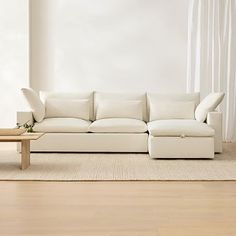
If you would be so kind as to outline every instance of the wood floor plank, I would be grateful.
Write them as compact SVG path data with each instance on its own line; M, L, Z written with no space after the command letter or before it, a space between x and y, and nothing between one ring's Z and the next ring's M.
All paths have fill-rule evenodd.
M219 236L236 235L236 182L231 181L223 182L114 182L26 182L2 181L0 189L0 235L22 235L26 236L30 235L55 235L59 236L64 235L115 235L128 235L167 236L171 235L178 236L193 235L209 236L214 235Z

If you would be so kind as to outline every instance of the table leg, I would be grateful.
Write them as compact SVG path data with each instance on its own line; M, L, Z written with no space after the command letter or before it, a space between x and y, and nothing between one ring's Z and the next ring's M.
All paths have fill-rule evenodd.
M21 143L21 169L23 170L29 167L30 163L30 140L22 140Z

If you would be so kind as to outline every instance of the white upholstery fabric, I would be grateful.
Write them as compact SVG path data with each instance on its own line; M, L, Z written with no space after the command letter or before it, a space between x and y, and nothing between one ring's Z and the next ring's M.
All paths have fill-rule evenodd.
M27 124L31 125L34 124L33 114L32 111L18 111L17 114L17 123L19 123L21 125L26 124L24 123L28 122Z
M140 133L136 134L130 133L46 133L39 139L31 142L31 151L46 152L147 152L148 140L148 133Z
M104 100L115 101L124 101L122 102L129 101L140 101L142 102L143 112L143 119L144 121L148 121L147 113L146 100L146 94L144 93L125 93L119 92L121 93L105 92L95 92L94 95L94 106L95 118L96 116L97 108L99 103Z
M203 122L206 120L208 112L210 112L214 111L219 104L220 104L224 97L224 93L220 92L218 93L211 93L201 101L201 102L197 107L195 111L195 117L199 122Z
M199 104L200 100L200 93L196 92L198 93L182 93L178 94L172 93L165 94L157 93L147 93L147 97L149 101L192 101L197 105Z
M45 107L37 93L32 89L28 88L22 88L21 90L29 105L32 111L34 118L37 122L41 122L44 119L45 115Z
M175 102L194 102L196 108L200 101L200 93L192 93L174 94L170 94L152 93L147 93L147 108L149 112L148 117L149 115L149 122L150 120L150 104L161 103L165 103L170 102L168 103Z
M66 99L52 98L48 98L45 103L46 113L45 117L48 118L56 117L59 118L67 117L72 118L78 118L86 120L89 120L89 100L81 99L82 100L76 99Z
M82 120L84 119L72 118L47 118L42 121L43 122L37 123L35 123L34 127L34 131L39 132L51 132L62 133L71 132L75 133L79 132L88 132L88 128L91 123L90 121ZM67 140L63 140L66 142L67 142Z
M147 131L147 126L145 122L141 120L124 118L112 118L110 119L103 119L94 121L89 127L89 131L91 132L100 133L143 133Z
M215 130L214 143L214 148L215 152L220 153L222 152L222 141L223 143L222 136L222 113L220 112L215 111L213 112L209 112L207 118L207 124Z
M149 133L153 136L180 136L199 137L209 137L214 136L214 130L205 123L202 123L195 120L159 120L157 121L153 121L148 123L148 129Z
M45 102L46 104L47 99L57 99L74 100L89 100L89 119L91 120L95 119L94 118L93 112L94 114L93 107L93 92L80 92L82 91L76 92L56 92L40 91L40 97L44 104Z
M184 138L178 137L154 137L150 134L148 141L148 146L149 154L151 158L184 158L188 159L195 158L209 158L213 159L214 157L214 138L212 137L188 137Z
M96 119L113 118L127 118L136 119L143 120L142 103L141 101L129 101L109 100L100 100L100 101L97 108Z
M150 121L158 120L173 119L194 119L194 114L195 106L194 102L188 102L174 101L168 102L170 101L156 102L158 101L154 102L150 101Z

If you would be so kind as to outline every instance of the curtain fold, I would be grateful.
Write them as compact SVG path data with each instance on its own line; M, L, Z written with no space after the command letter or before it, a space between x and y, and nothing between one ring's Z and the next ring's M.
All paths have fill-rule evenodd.
M191 0L189 7L188 30L187 81L187 92L201 92L201 99L211 92L221 91L225 92L225 98L222 104L219 108L223 113L223 137L225 141L236 141L236 0Z

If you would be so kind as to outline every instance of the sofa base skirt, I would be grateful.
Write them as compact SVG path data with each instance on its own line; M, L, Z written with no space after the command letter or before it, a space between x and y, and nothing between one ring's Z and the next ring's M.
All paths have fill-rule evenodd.
M151 158L181 158L185 159L192 158L206 158L210 159L214 158L214 137L187 137L183 138L179 137L154 137L150 135L149 137L148 144L149 153Z
M131 133L133 134L125 133L46 133L39 139L31 142L30 149L31 147L31 152L139 152L146 153L148 150L148 133ZM20 145L18 145L18 151L20 151Z

